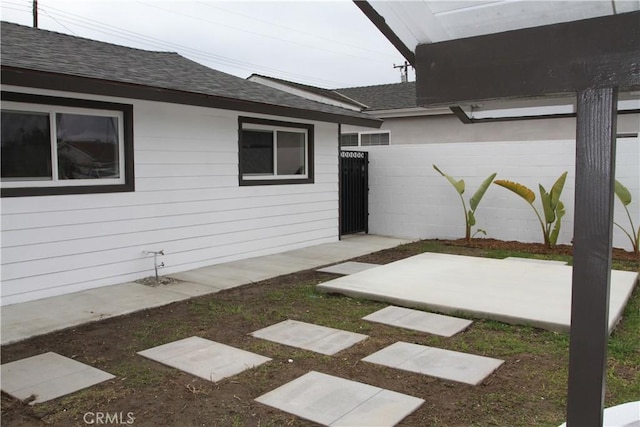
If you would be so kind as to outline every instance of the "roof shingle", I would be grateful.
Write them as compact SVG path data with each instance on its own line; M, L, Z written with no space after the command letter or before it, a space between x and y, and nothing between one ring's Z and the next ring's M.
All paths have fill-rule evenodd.
M2 66L52 73L187 92L256 103L316 112L358 119L371 120L370 116L358 112L313 101L209 68L175 53L141 50L29 27L2 21L1 26L1 56Z

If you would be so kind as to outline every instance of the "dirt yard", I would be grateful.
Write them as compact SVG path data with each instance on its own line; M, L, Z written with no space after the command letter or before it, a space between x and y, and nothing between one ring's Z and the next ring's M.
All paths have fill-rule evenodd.
M440 337L363 321L362 317L386 306L386 304L315 292L315 285L338 276L308 270L133 314L92 323L2 347L2 363L52 351L114 374L116 378L80 392L42 404L31 406L2 394L2 425L8 426L57 425L61 426L86 425L88 413L119 413L121 425L154 426L311 426L315 424L257 403L255 398L313 370L420 397L426 401L419 409L401 422L399 426L557 426L564 421L569 341L567 336L538 329L476 319L469 329L451 338ZM504 359L505 363L479 386L473 386L447 381L361 362L362 358L397 341L404 341ZM136 355L137 351L195 335L270 357L271 362L214 384ZM640 397L640 293L636 287L622 321L610 341L607 398L608 407ZM249 333L286 319L294 319L366 334L370 338L334 356L326 356L277 344L251 337ZM571 248L563 246L550 251L540 245L480 239L469 245L460 241L422 241L358 258L362 262L386 263L426 251L433 251L478 256L503 257L524 253L545 258L570 259ZM640 262L629 252L615 251L616 267L637 271Z

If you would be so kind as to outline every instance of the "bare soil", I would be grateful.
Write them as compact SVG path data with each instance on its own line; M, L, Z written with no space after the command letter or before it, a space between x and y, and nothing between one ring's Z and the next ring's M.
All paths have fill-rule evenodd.
M58 353L114 374L116 378L72 395L32 406L2 394L2 425L9 426L55 425L64 426L95 424L95 413L118 414L118 423L145 426L312 426L316 424L254 402L255 398L313 370L385 388L425 399L425 404L401 422L399 426L557 426L564 420L568 356L568 336L537 329L476 319L469 329L451 338L444 338L363 321L361 317L383 308L386 304L315 292L315 285L339 276L308 270L125 316L103 320L2 347L2 364L50 351ZM480 385L472 386L369 364L359 360L397 341L403 341L500 358L506 362ZM194 335L271 357L271 362L217 383L205 381L139 356L135 352ZM367 334L370 338L334 356L326 356L253 338L248 333L289 318ZM470 255L486 256L490 250L525 251L532 254L571 254L571 247L559 247L550 251L541 245L480 239L469 244L462 241L422 241L360 257L355 260L382 264L417 254L435 245L440 251ZM630 356L610 360L610 387L607 392L608 403L619 403L640 384L639 349L630 349ZM637 262L632 254L617 250L613 258ZM629 310L638 311L639 292L636 288ZM619 328L626 328L624 319Z

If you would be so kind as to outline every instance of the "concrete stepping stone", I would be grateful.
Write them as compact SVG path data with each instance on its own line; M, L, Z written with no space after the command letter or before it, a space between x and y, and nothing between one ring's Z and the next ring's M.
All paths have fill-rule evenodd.
M367 335L360 334L293 320L286 320L281 322L251 333L252 336L270 341L327 355L332 355L353 345L367 338Z
M565 261L557 260L550 260L530 258L514 257L507 257L502 260L508 261L525 262L536 264L560 265L565 266L569 264Z
M420 407L425 400L361 383L312 371L278 388L259 397L255 400L264 404L326 426L393 426Z
M30 404L40 403L57 398L116 377L103 371L53 352L49 352L1 365L1 390L20 400L27 399L34 394L35 398Z
M194 336L138 352L142 356L212 382L216 382L220 380L237 374L271 360L266 357L209 340Z
M319 269L316 271L330 273L334 274L347 275L358 273L379 266L379 264L375 264L358 262L346 262Z
M478 385L504 362L503 360L474 355L403 342L397 342L361 360L368 362L398 369L427 375L447 380L455 381L473 385Z
M418 331L448 337L455 335L468 327L472 322L471 320L463 319L416 310L393 306L389 306L362 318L365 320Z

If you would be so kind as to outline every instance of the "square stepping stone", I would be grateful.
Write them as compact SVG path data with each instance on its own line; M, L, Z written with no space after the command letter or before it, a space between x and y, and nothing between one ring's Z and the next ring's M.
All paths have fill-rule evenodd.
M284 321L251 333L252 336L270 341L327 355L332 355L353 345L367 338L367 335L360 334L293 320L286 320Z
M393 426L420 407L425 400L361 383L312 371L280 387L257 398L256 401L326 426Z
M138 352L139 355L213 382L232 376L271 360L266 357L209 340L194 336Z
M437 335L450 337L460 332L468 327L473 321L453 317L393 306L389 306L362 318L365 320Z
M500 366L505 361L497 359L463 353L403 342L397 342L361 360L368 362L407 371L419 373L443 379L475 385L480 384L483 380Z
M316 271L330 273L334 274L347 275L358 273L379 266L379 264L375 264L358 262L346 262L319 269Z
M35 399L30 404L40 403L66 395L116 377L108 373L53 352L42 354L1 365L1 389L15 398L23 400L35 394Z

